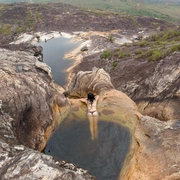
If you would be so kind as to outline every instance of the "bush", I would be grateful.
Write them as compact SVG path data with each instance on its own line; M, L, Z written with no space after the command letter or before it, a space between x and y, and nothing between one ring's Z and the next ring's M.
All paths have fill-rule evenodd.
M118 63L117 61L113 61L112 64L112 68L110 69L114 70Z
M145 39L140 42L140 47L143 47L148 45L149 44L147 40Z
M37 35L35 35L38 42L40 41L40 36L36 34Z
M171 48L171 52L179 51L180 49L180 44L175 44L177 45L173 45Z
M114 38L111 33L109 36L108 34L108 38L111 43L115 42L114 41Z
M107 50L103 51L103 52L100 56L101 59L110 58L112 57L112 53L108 50Z
M156 49L152 50L151 49L150 54L151 54L149 58L147 59L150 61L154 61L163 57L163 53L160 51Z

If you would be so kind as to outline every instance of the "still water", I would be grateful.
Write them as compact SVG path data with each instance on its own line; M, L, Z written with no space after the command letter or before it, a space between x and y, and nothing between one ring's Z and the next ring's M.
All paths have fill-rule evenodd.
M60 85L60 86L64 86L67 82L67 77L68 75L66 71L68 68L72 66L73 62L73 60L68 59L64 59L64 55L70 51L74 49L80 45L81 44L76 42L72 42L72 40L67 38L59 37L61 38L55 38L50 40L46 42L40 42L35 45L39 45L43 47L43 52L44 58L43 56L43 61L50 66L52 71L53 77L56 83Z
M66 160L75 164L89 171L91 175L93 175L99 180L117 180L124 161L129 148L131 140L129 130L115 123L111 122L104 121L100 119L98 121L98 131L96 139L92 140L89 125L88 119L82 120L80 121L76 119L72 119L71 121L65 119L55 131L48 143L45 149L45 153L53 156L62 160Z
M127 153L129 148L131 139L130 135L129 130L123 127L118 124L111 122L104 121L103 119L99 119L96 124L97 128L96 136L92 140L92 131L90 131L90 121L87 119L81 119L81 120L74 118L66 118L54 132L52 136L48 142L46 147L44 151L45 154L51 155L62 160L66 160L75 164L84 169L86 169L99 180L117 180L125 159ZM75 43L71 41L71 39L63 38L55 38L46 42L42 42L35 44L43 46L44 62L47 63L51 68L54 79L58 84L62 86L66 85L67 72L65 71L73 64L73 60L64 59L64 55L70 51L74 49L80 45L80 43Z

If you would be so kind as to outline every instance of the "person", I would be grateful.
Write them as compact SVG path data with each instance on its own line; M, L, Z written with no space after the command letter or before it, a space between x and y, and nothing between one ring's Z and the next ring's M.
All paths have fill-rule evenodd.
M93 140L97 138L98 130L98 117L97 104L99 97L99 95L96 95L96 96L92 93L88 93L87 98L88 99L81 99L81 101L86 103L87 105L88 110L87 114L90 125L91 139Z

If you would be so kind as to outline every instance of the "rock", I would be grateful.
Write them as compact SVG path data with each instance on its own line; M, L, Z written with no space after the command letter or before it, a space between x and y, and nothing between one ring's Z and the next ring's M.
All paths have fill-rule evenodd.
M111 82L109 74L106 73L103 69L93 68L93 71L88 71L82 72L84 71L79 71L72 81L72 82L69 86L68 96L75 98L79 97L86 97L88 92L94 92L98 94L105 92L111 89L114 89L114 87Z
M86 171L81 169L70 163L65 162L61 160L57 160L32 149L43 150L47 140L54 129L57 122L61 122L67 115L70 109L69 100L62 94L64 90L55 84L50 75L49 68L44 64L43 68L37 68L36 62L41 63L33 56L24 52L16 52L0 49L1 67L0 76L1 80L0 89L1 93L0 100L0 167L0 176L2 180L11 179L68 179L95 179ZM127 127L130 131L131 135L131 144L122 169L120 173L119 179L124 180L137 180L141 179L146 180L169 180L180 179L179 167L180 165L179 136L180 130L180 120L175 120L164 122L148 116L142 116L138 111L136 104L125 94L115 89L111 82L110 76L103 69L93 68L92 71L79 72L74 78L70 84L68 92L64 92L67 97L74 98L71 102L71 108L85 115L84 105L80 102L79 98L87 96L87 92L93 92L100 95L97 108L102 118L107 122L110 118L115 122Z
M166 122L159 121L158 119L152 118L147 116L143 116L137 125L136 131L134 135L138 146L134 150L134 154L132 159L128 162L130 165L128 172L123 179L133 180L137 180L141 179L146 180L171 180L180 179L180 174L179 170L180 164L180 139L179 135L180 131L180 120L174 120Z
M37 56L39 61L43 61L43 51L42 53L43 49L42 46L33 46L34 55L36 58Z
M60 121L66 113L70 111L68 109L69 107L68 102L62 93L64 90L56 85L53 80L50 68L44 63L40 62L33 56L27 53L19 51L11 51L0 49L0 63L1 69L0 74L1 78L0 89L0 99L2 103L3 112L9 114L13 119L14 132L17 133L18 141L24 145L33 149L39 150L43 150L47 140L51 134L54 129L57 122L56 120ZM2 113L2 107L1 110Z
M119 179L124 180L137 180L141 179L146 180L169 180L180 179L179 166L180 168L180 139L179 135L180 131L180 120L173 120L165 122L159 120L148 116L143 116L138 112L136 104L128 97L123 93L114 89L111 83L109 75L102 69L95 68L91 71L79 72L74 78L67 94L70 97L87 97L87 92L91 91L95 93L100 95L98 102L97 108L100 115L103 120L107 120L109 118L114 122L118 123L129 128L132 135L131 145L119 177ZM77 99L71 99L72 108L76 111L76 116L78 117L77 111L79 111L79 116L82 114L81 109L82 103Z
M67 100L63 94L63 89L54 83L49 67L45 63L42 67L43 63L38 61L35 57L27 53L19 51L18 52L0 49L0 64L1 68L0 73L0 130L0 179L3 180L30 179L62 179L66 180L68 179L81 180L96 179L87 172L87 171L63 160L58 160L34 150L33 149L41 151L44 149L47 141L55 128L56 124L68 115L70 107ZM41 63L41 66L37 66L36 62Z
M174 52L174 53L160 60L152 61L150 62L146 59L142 59L140 60L131 58L117 59L110 60L106 59L100 59L101 53L94 54L90 56L85 56L81 62L75 67L71 71L72 73L76 73L80 71L89 71L95 66L99 68L103 68L106 72L108 72L111 78L111 81L115 89L119 90L127 94L132 100L136 102L140 112L144 115L146 115L165 121L175 119L180 119L180 103L179 105L180 99L180 52ZM115 60L119 61L118 62L113 70L113 62L117 62Z
M125 64L120 67L118 71L121 72L117 77L113 77L113 83L118 90L122 90L124 92L136 102L140 111L144 115L148 115L164 121L176 119L180 119L180 112L179 110L180 106L179 101L180 103L180 61L179 56L180 58L180 52L177 52L172 55L165 58L159 61L151 62L143 61L145 62L128 61L130 62ZM119 81L116 81L119 76ZM116 84L114 82L118 82Z
M82 52L87 51L88 51L88 47L86 46L82 47L81 50Z

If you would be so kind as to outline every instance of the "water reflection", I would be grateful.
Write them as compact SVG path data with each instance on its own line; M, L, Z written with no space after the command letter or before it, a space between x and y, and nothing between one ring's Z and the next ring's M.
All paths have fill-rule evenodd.
M97 139L98 135L98 115L88 115L89 124L90 124L91 139L92 140L93 140Z
M90 125L88 119L83 120L79 121L78 119L74 119L70 121L66 119L61 124L56 130L51 138L47 144L45 149L45 153L53 156L60 159L67 160L71 162L76 164L81 167L88 170L92 175L96 176L98 180L117 180L128 150L131 140L129 130L115 123L109 122L104 121L100 119L97 122L97 128L98 126L97 134L98 138L92 140L89 125Z
M81 44L76 42L76 43L71 41L71 39L60 37L62 38L55 38L46 42L40 42L35 45L39 45L43 47L43 61L48 64L51 68L53 76L54 79L56 83L62 86L63 86L67 83L66 78L67 78L67 74L66 70L73 65L73 60L68 59L64 59L64 55L67 53L80 45Z

